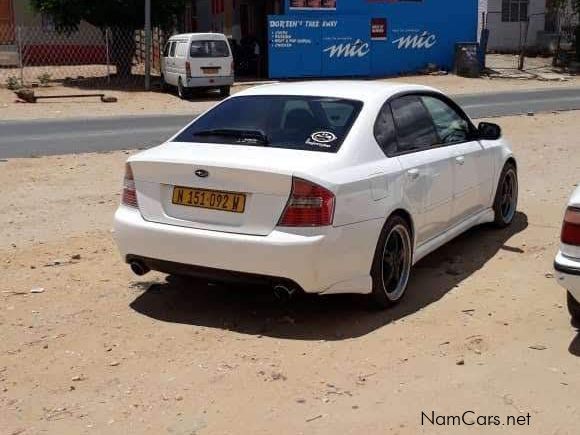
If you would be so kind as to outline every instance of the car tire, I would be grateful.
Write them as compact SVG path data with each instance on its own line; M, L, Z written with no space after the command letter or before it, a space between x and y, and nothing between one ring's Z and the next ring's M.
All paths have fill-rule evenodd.
M412 232L407 221L400 216L396 215L389 218L384 227L378 241L371 270L372 286L371 301L374 307L382 309L390 307L399 302L405 294L412 264L413 252Z
M504 228L510 225L513 221L517 211L518 195L518 180L516 167L512 162L507 162L502 170L500 177L493 205L493 209L495 217L494 221L495 227Z
M180 99L185 100L189 98L190 94L191 94L189 89L184 86L181 78L178 79L178 84L177 88L178 92L178 95Z
M575 299L570 292L567 292L567 302L568 310L572 318L573 322L580 324L580 302Z
M230 86L224 86L220 87L220 95L225 98L229 97L231 93L231 89Z

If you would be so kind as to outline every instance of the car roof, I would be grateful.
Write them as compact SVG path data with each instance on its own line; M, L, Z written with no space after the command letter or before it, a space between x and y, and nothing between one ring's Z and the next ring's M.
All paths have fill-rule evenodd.
M314 81L288 82L281 82L257 86L237 93L236 96L264 95L292 95L325 97L347 99L363 101L373 101L379 98L383 100L395 94L403 92L425 91L441 93L440 91L426 86L401 83L392 83L377 81L353 80L334 80Z
M173 35L169 38L169 40L180 39L185 39L196 38L203 39L201 38L223 39L227 39L225 35L220 33L187 33L183 34L179 34Z

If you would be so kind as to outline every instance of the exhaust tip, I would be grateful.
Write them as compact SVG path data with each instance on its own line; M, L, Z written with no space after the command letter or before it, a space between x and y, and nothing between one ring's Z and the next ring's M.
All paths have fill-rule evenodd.
M134 261L130 263L130 267L133 272L134 273L138 276L142 276L146 274L150 271L150 269L142 263L137 261Z

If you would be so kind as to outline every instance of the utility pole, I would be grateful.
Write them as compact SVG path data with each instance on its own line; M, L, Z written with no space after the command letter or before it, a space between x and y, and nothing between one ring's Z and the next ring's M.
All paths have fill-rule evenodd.
M145 90L150 92L151 88L151 50L152 40L151 17L151 0L145 0L145 27L144 31L145 35Z

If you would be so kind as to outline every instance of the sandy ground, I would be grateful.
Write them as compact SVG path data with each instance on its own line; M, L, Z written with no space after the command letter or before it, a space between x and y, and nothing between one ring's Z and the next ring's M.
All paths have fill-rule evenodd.
M369 311L360 297L307 297L286 308L276 305L269 293L250 288L228 288L172 279L153 273L137 280L120 260L110 237L111 217L117 204L125 152L0 161L1 206L0 211L0 331L0 432L4 434L286 434L377 434L460 433L577 434L580 417L580 333L570 325L563 294L551 275L564 204L580 174L578 112L506 118L500 120L520 159L520 210L513 225L504 231L481 226L420 261L414 271L407 297L397 308L383 312ZM471 409L476 415L520 418L521 426L432 426L422 415L460 415Z
M115 116L149 114L197 114L210 108L220 100L219 94L210 92L200 94L187 101L182 101L176 95L158 92L121 91L117 90L81 89L72 87L53 86L46 88L35 88L36 95L44 95L103 92L107 95L117 97L118 103L101 103L98 98L92 98L53 100L40 100L34 104L20 103L13 92L0 87L0 120L19 119ZM509 91L550 88L580 87L580 76L570 76L564 81L524 79L479 78L475 79L464 78L452 75L440 76L418 75L381 80L387 82L417 83L438 88L452 95ZM232 87L232 93L248 88L248 84L240 84Z

